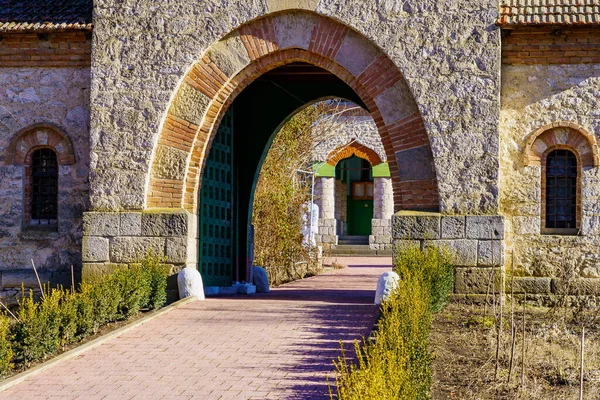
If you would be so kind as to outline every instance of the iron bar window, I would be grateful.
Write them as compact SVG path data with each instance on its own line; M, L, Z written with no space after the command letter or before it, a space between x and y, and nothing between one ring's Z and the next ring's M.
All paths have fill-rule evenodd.
M31 168L31 203L30 224L35 225L46 225L51 226L57 224L58 194L58 166L56 153L50 149L40 149L35 151L32 155Z
M577 158L571 151L565 150L554 150L548 154L546 161L546 228L558 228L577 229L577 189L578 171Z

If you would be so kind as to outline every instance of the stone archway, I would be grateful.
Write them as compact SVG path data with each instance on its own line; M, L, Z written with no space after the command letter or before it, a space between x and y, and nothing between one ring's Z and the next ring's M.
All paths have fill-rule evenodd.
M238 94L257 77L279 66L294 62L306 62L330 71L349 85L364 102L376 124L386 151L393 183L395 209L439 209L439 197L433 159L426 130L413 97L397 66L377 47L361 35L330 18L307 12L294 12L268 16L243 25L207 50L203 56L188 72L181 83L169 108L156 145L147 187L146 208L158 208L185 209L194 214L197 210L197 202L203 167L215 132L225 112Z

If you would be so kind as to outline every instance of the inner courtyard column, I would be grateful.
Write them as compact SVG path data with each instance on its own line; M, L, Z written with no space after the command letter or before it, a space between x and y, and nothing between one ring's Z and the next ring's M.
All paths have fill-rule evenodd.
M318 229L317 242L330 245L336 245L338 239L336 230L335 207L335 177L319 177L315 183L315 202L319 207L319 224Z
M392 244L391 218L394 213L394 207L392 181L390 177L374 177L374 181L373 196L374 200L373 209L372 232L369 238L369 244L371 249L376 250L392 250Z

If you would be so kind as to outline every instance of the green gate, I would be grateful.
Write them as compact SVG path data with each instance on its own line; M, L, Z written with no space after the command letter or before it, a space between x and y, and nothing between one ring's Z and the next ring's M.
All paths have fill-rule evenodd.
M205 165L200 196L200 236L199 240L200 258L199 263L204 286L231 286L233 273L234 235L234 219L233 154L233 114L230 108L225 114L214 138Z

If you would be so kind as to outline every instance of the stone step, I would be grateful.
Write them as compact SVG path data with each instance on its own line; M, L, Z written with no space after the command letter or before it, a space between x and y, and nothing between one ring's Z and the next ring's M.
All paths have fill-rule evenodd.
M367 236L339 236L338 239L338 244L341 245L368 245L369 243L369 237Z
M357 245L339 244L331 249L331 255L338 256L392 256L392 250L374 250L369 247L369 245Z

